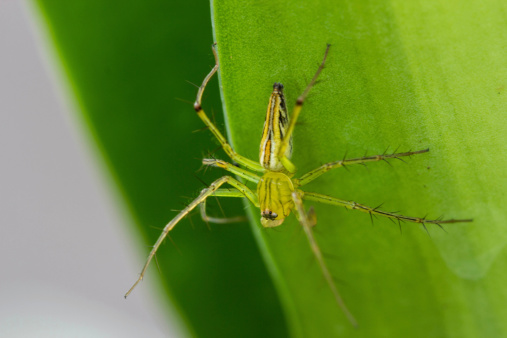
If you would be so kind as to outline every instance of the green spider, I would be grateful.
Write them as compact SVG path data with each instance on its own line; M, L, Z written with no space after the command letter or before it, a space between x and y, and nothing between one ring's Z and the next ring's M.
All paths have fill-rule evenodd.
M259 164L236 153L223 135L207 116L201 106L203 92L211 77L217 72L219 65L215 42L212 47L216 65L205 78L198 91L194 108L197 114L218 140L226 153L233 161L246 169L218 159L203 159L203 165L219 167L246 180L257 184L257 192L253 191L232 176L223 176L201 191L200 195L194 200L166 225L151 251L138 279L125 295L126 298L143 278L150 263L163 241L176 224L200 204L202 218L207 221L218 223L229 223L232 219L213 218L206 215L206 200L209 196L246 198L260 210L261 224L267 228L280 226L292 211L302 226L325 279L334 295L336 301L352 325L357 326L357 322L346 306L335 285L311 229L316 223L313 208L306 212L302 200L309 200L357 210L374 215L382 216L400 221L407 221L423 224L436 224L468 222L472 220L428 220L424 218L410 217L383 211L351 201L347 201L316 193L303 191L298 189L332 169L340 167L403 157L428 152L429 149L348 159L326 163L298 178L294 178L296 168L290 160L292 153L292 134L304 102L310 90L314 85L325 64L330 45L327 46L323 60L314 76L302 94L297 100L290 120L287 112L282 83L275 83L270 97L260 145ZM225 183L229 184L232 188L219 188Z

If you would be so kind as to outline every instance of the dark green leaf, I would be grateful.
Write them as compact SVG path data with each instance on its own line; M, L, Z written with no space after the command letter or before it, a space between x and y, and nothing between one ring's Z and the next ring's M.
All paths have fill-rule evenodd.
M201 157L218 146L208 131L192 133L204 127L191 107L197 90L184 80L200 83L212 65L210 46L212 42L209 4L205 1L192 2L158 1L92 1L84 0L62 1L38 0L38 4L51 31L53 41L80 108L81 120L86 123L112 174L138 226L137 233L142 234L142 250L138 250L140 266L164 225L176 214L173 210L182 208L205 187L193 174L201 167ZM161 300L172 298L193 332L202 337L285 336L286 330L276 294L264 267L247 224L215 226L209 231L195 212L192 217L194 227L185 219L170 233L180 252L168 241L157 254L160 273L156 273L156 264L152 265L146 280L161 277L168 294L160 295ZM206 106L215 112L219 127L223 128L217 85L212 85L205 94ZM230 204L223 200L222 205L228 215L243 214L243 207L240 201ZM118 286L117 297L121 297L138 275L133 274L131 279ZM208 183L221 174L218 170L206 175L201 171L195 174ZM220 216L220 209L215 201L210 201L210 212ZM144 282L138 287L149 288L151 283Z

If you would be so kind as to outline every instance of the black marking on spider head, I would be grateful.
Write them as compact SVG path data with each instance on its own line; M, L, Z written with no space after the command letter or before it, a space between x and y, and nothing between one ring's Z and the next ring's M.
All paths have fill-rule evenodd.
M261 216L266 219L273 220L277 218L278 216L278 214L269 210L264 210L261 212Z

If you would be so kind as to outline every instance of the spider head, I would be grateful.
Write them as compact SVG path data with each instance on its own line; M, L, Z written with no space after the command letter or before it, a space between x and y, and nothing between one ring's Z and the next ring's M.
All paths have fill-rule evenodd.
M282 224L285 218L283 218L276 213L270 210L266 209L266 210L261 211L261 224L265 227L274 227L278 226Z
M288 217L290 213L294 208L294 204L291 195L294 190L293 184L290 178L286 175L284 173L271 171L268 170L261 178L258 184L257 190L262 227L275 227L281 225L286 217Z

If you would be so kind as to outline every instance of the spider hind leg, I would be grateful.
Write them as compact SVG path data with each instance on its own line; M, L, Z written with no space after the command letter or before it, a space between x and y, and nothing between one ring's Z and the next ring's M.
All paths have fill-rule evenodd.
M341 206L353 210L358 210L370 214L370 217L375 216L380 216L385 217L393 221L397 221L398 223L408 221L406 222L418 223L422 225L427 231L426 224L434 224L442 228L442 224L472 222L472 219L451 219L447 220L441 219L426 219L426 217L416 217L406 216L391 212L380 210L381 205L375 208L366 206L352 201L347 201L321 194L310 192L304 192L304 199L337 206Z
M198 205L204 203L207 198L214 195L218 196L220 194L224 197L247 197L254 205L258 206L256 195L247 187L242 183L230 176L224 176L212 182L207 188L202 190L199 196L195 199L185 208L176 215L164 228L149 254L138 279L136 281L127 292L124 297L127 298L128 296L133 290L143 279L149 265L161 245L172 229ZM226 183L229 184L240 193L233 192L229 189L225 189L219 190L220 186Z
M323 255L313 234L312 228L315 224L316 220L315 213L312 208L308 213L305 211L302 199L303 191L296 190L291 194L295 205L295 209L294 211L299 221L302 226L314 255L318 263L322 273L326 281L334 296L335 300L349 321L354 327L358 327L358 323L346 305L335 285L334 281L324 260Z

